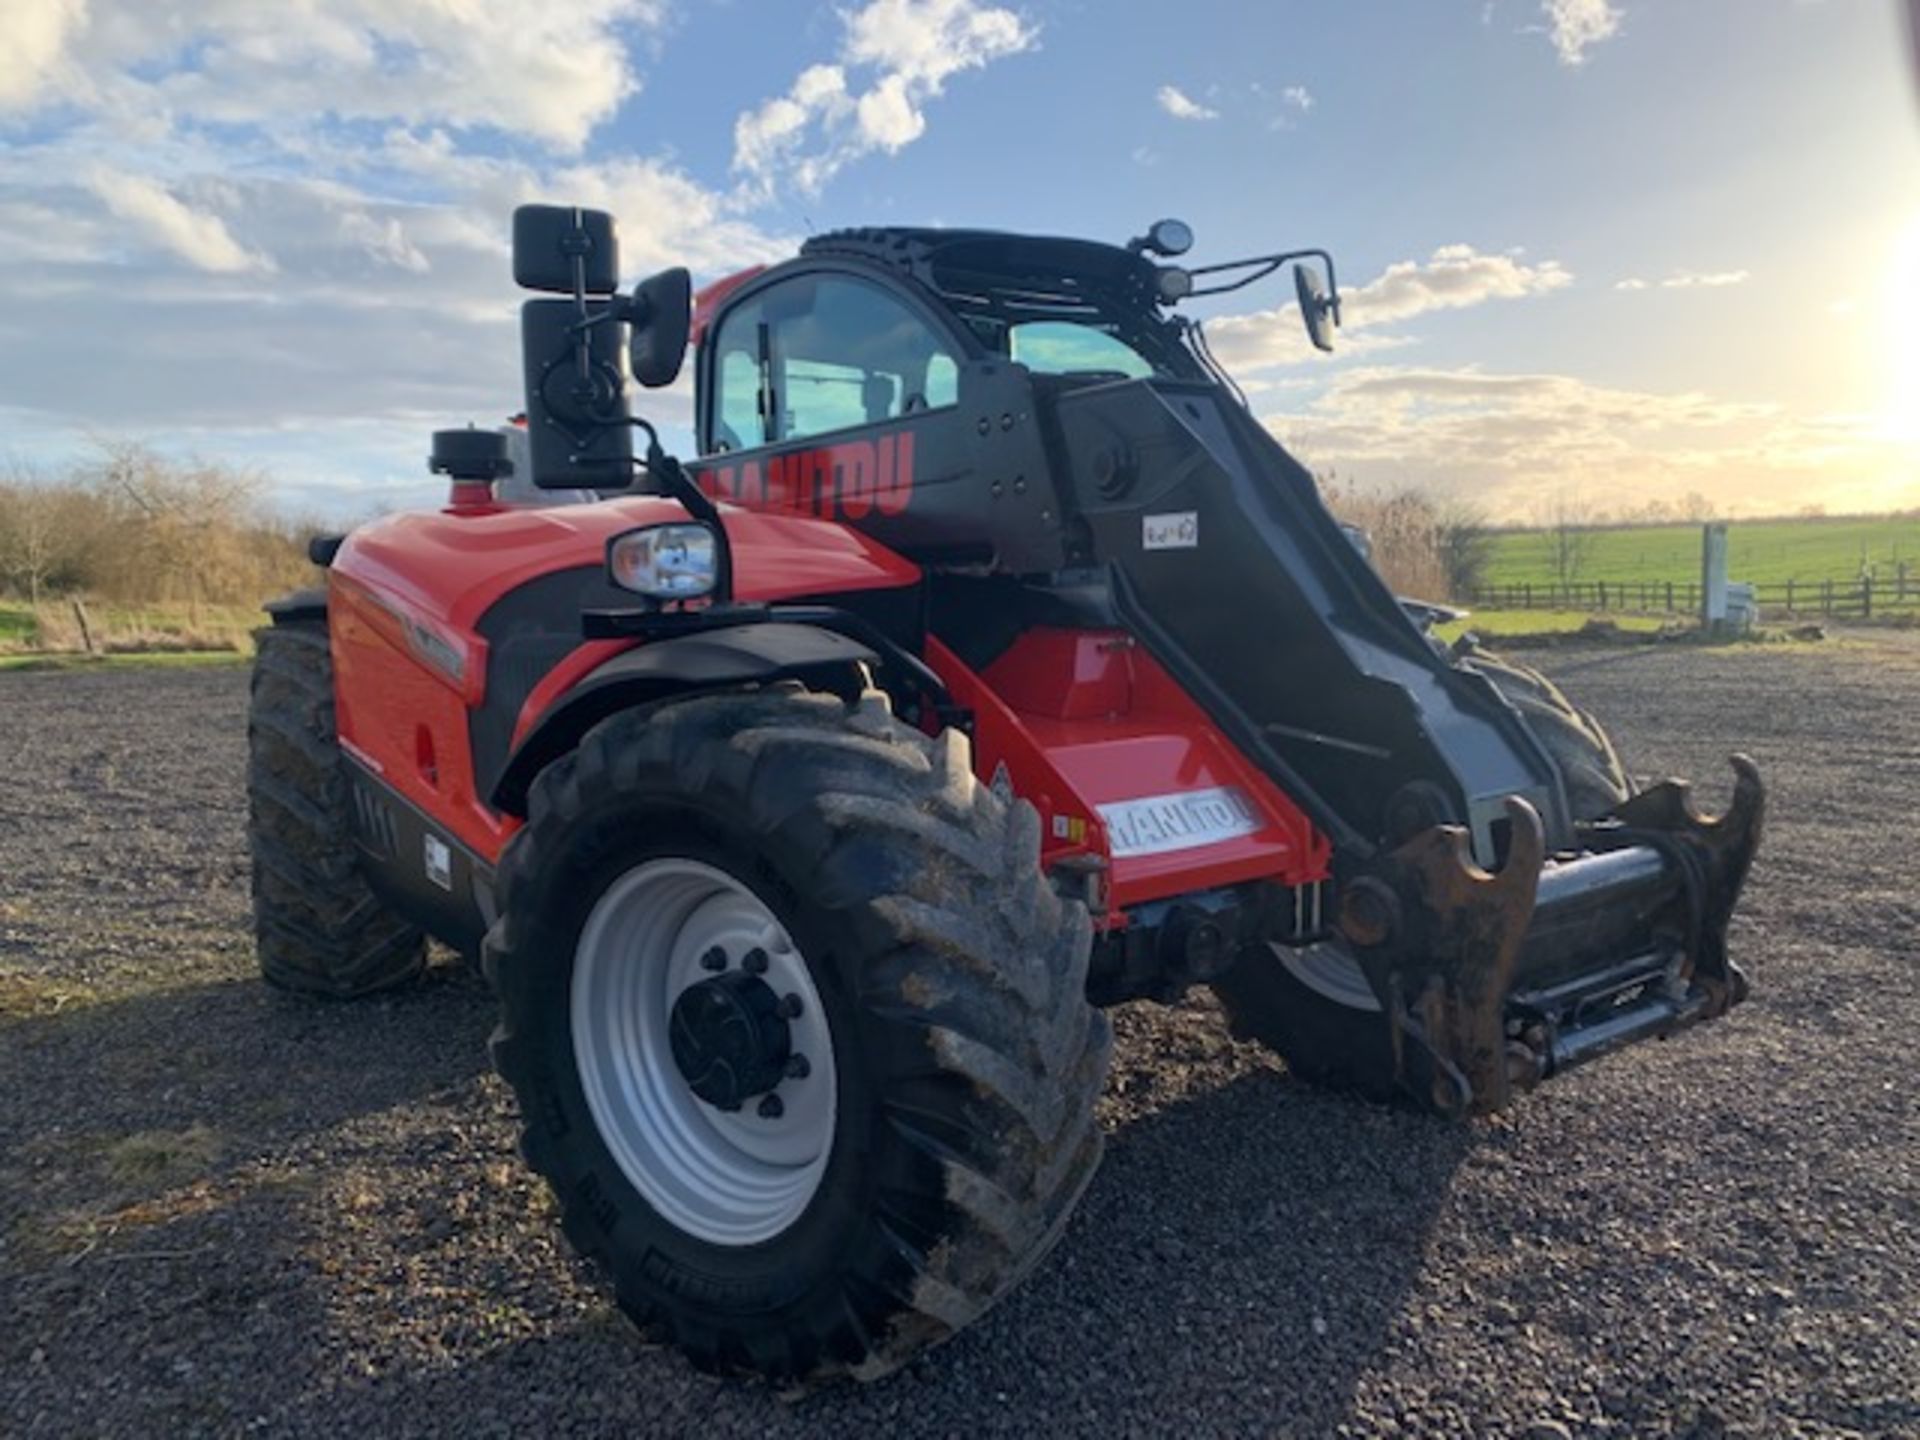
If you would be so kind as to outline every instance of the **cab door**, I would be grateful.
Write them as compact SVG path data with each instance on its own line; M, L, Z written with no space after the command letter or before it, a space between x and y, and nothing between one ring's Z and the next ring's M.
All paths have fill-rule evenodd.
M985 563L1019 574L1061 565L1060 524L1024 367L983 355L946 316L884 275L816 265L776 271L730 297L701 347L698 481L714 498L753 508L804 514L855 525L899 552L930 563Z

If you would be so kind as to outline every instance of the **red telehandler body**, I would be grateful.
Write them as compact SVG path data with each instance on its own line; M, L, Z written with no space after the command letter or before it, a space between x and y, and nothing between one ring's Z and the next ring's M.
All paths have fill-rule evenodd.
M620 291L613 222L593 211L528 206L515 215L515 279L545 295L522 310L528 411L516 429L440 432L431 463L453 483L443 511L387 517L315 548L327 585L274 604L255 668L251 776L257 936L269 981L342 997L403 983L423 967L426 936L480 956L503 1009L493 1054L521 1103L526 1158L552 1182L571 1242L608 1271L622 1307L705 1367L801 1381L882 1374L971 1320L1048 1251L1098 1163L1108 1005L1212 985L1237 1032L1272 1045L1302 1079L1466 1116L1611 1049L1719 1016L1746 993L1725 930L1761 831L1762 787L1744 758L1726 814L1703 818L1680 781L1634 790L1602 730L1541 675L1463 644L1442 646L1387 589L1322 505L1312 478L1251 416L1181 304L1292 267L1303 320L1323 347L1340 312L1331 258L1318 250L1184 269L1185 226L1163 221L1128 246L972 231L876 228L815 237L790 262L733 276L693 298L685 270ZM628 409L627 384L669 385L692 353L699 460L682 465Z

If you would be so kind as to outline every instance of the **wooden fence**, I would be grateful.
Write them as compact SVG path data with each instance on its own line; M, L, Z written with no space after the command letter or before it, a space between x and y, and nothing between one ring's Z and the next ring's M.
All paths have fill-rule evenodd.
M1480 587L1464 602L1479 609L1539 609L1697 616L1701 607L1699 582L1598 581L1500 584ZM1845 579L1793 580L1755 585L1755 597L1764 616L1816 616L1834 620L1887 618L1920 614L1920 578L1903 573L1894 578L1876 580L1872 576Z

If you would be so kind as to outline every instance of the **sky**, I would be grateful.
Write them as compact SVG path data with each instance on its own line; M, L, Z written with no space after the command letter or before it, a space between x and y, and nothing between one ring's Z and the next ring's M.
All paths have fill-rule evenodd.
M629 280L681 263L701 282L790 253L808 233L867 223L968 225L1124 240L1163 215L1195 228L1195 264L1305 245L1335 253L1348 320L1335 356L1309 350L1283 278L1202 307L1213 342L1263 421L1310 465L1363 489L1419 488L1518 521L1573 503L1614 510L1701 493L1725 514L1920 507L1920 124L1902 9L1894 0L1085 0L424 0L6 0L0 60L0 466L53 472L114 440L254 469L288 511L342 518L439 499L423 461L433 428L496 421L520 407L516 307L506 248L511 208L532 199L613 209ZM638 400L685 445L689 398L684 386Z

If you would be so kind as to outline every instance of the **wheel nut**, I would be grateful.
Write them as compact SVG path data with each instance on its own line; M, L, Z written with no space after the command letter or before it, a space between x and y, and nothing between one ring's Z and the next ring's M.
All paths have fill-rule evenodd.
M811 1072L811 1064L804 1054L793 1054L788 1060L785 1072L788 1078L797 1079L807 1078Z
M780 1012L783 1017L790 1019L799 1017L803 1013L804 1007L798 994L790 993L782 998L780 1005Z
M757 975L765 973L768 967L768 958L763 949L756 947L749 950L743 958L743 968L747 973Z
M768 1094L762 1098L758 1106L758 1113L760 1117L767 1119L778 1119L784 1114L784 1104L778 1095Z
M727 967L729 957L724 949L716 945L707 950L701 958L700 963L703 969L715 972L724 971Z

